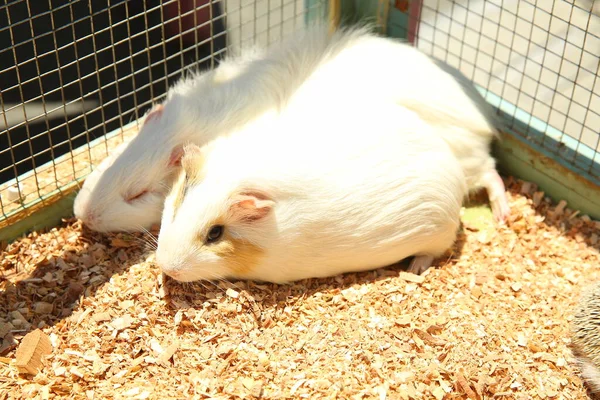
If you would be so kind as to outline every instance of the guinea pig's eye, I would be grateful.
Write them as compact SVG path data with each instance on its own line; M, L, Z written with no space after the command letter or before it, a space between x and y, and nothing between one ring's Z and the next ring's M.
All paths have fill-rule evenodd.
M126 202L128 202L129 203L141 198L142 197L149 192L146 190L144 190L138 193L133 196L130 196L126 198Z
M224 227L221 225L216 225L211 227L206 238L206 242L209 243L213 243L219 240L222 236L224 231Z

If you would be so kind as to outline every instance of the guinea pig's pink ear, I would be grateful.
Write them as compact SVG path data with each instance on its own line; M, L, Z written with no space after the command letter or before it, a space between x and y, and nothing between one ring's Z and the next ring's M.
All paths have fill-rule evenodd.
M230 208L230 214L234 220L242 222L252 222L260 220L266 217L271 211L275 204L275 202L262 193L254 192L242 192L233 196Z
M181 160L185 153L184 146L182 145L178 145L172 149L169 159L168 164L169 167L177 167L181 166Z
M168 166L181 166L182 158L186 156L188 157L202 153L201 152L201 148L194 144L187 144L185 145L179 145L173 148L170 155Z
M152 108L150 112L146 117L144 123L146 123L158 118L162 115L164 108L163 104L158 104Z

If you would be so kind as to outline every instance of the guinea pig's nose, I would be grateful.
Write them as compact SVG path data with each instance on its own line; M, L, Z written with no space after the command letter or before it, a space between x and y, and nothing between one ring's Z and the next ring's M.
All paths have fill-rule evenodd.
M162 268L162 272L166 275L173 279L177 280L181 277L182 273L180 269L176 268Z
M177 280L180 275L180 271L176 270L171 270L165 271L163 270L166 275L172 278Z
M97 219L98 219L96 214L90 211L85 214L85 217L83 222L90 227L92 227L97 223Z

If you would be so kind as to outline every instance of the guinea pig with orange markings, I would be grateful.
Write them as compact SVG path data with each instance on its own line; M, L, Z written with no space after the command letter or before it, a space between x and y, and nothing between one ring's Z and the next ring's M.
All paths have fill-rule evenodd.
M453 245L460 222L460 211L467 187L462 167L445 141L415 113L401 106L374 100L367 105L343 100L329 108L322 106L331 102L325 92L319 101L257 121L227 137L220 137L201 147L191 144L184 147L181 160L182 169L165 201L155 260L164 273L178 281L229 279L245 279L282 283L308 278L317 278L384 267L414 255L409 270L418 274L429 268L433 261Z

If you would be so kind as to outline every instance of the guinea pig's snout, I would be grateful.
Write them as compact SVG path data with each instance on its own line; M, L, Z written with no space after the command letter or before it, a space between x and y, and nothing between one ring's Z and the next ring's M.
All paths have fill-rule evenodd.
M180 281L184 274L183 261L182 259L178 257L173 255L173 249L169 247L166 249L164 243L160 242L158 245L155 254L155 263L160 269L162 273L166 275L175 280Z
M179 280L181 277L181 271L176 269L162 269L163 273L164 273L168 276L176 280Z
M183 273L182 266L177 263L166 262L161 262L160 258L160 254L161 253L157 252L157 258L156 256L157 264L163 273L173 279L179 281L182 279Z
M98 216L94 213L91 211L87 211L84 215L82 219L82 222L89 227L93 229L93 228L98 222Z
M161 269L164 274L177 281L182 282L183 282L187 281L185 274L183 270L180 266L176 266L171 265L167 266L160 266Z

